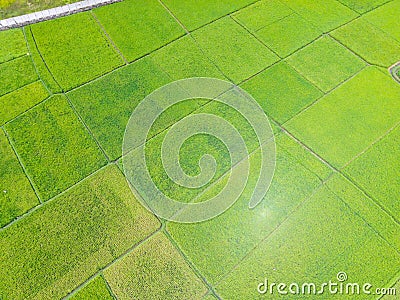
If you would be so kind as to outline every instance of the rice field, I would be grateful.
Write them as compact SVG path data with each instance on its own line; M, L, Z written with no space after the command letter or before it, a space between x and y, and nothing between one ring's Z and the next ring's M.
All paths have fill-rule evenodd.
M124 1L72 15L0 32L0 299L264 299L398 299L400 292L400 71L400 0L224 0L218 1L160 0ZM244 170L242 162L233 166L227 144L206 131L192 136L179 145L179 163L184 173L194 177L201 173L204 154L210 154L216 161L215 173L206 184L198 187L186 187L174 181L165 169L162 146L170 131L189 116L211 114L230 122L240 133L248 152L246 157L250 164L248 181L236 202L217 217L197 223L181 223L162 218L145 207L130 178L142 175L135 169L126 171L124 165L140 161L141 149L145 149L148 172L160 192L183 203L202 203L221 192L233 174ZM266 144L260 145L251 123L232 108L206 97L195 97L189 90L187 99L166 109L149 128L143 147L123 152L124 135L131 114L151 92L172 82L192 77L212 77L229 82L251 94L270 121L276 152L275 170L268 191L257 206L250 210L249 203L256 186ZM360 292L343 290L332 293L326 286L328 282L360 284ZM309 292L301 291L304 282Z

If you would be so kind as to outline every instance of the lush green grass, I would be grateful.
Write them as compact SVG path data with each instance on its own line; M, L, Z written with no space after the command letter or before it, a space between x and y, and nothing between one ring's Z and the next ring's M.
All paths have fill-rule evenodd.
M324 37L297 52L288 58L287 62L304 76L326 93L362 69L367 64L361 60L361 59L344 47L329 37Z
M144 97L160 87L171 81L164 72L147 57L140 60L131 65L116 71L104 77L67 94L80 114L110 158L115 159L121 156L122 152L122 145L123 137L128 120L137 104L144 99Z
M332 36L337 39L346 46L372 64L376 64L384 67L388 67L398 61L400 56L400 42L384 32L362 18L360 18L336 30L332 34Z
M399 16L400 6L400 1L391 1L385 5L367 14L364 18L366 20L377 26L378 28L382 29L385 33L389 34L399 42L400 42L400 20Z
M32 34L31 28L27 27L24 30L30 54L35 67L38 74L40 78L49 90L50 90L54 93L58 93L62 91L61 87L59 85L55 80L53 76L50 72L47 66L43 60L38 50L36 43Z
M69 187L104 165L106 161L104 156L88 132L73 111L63 96L55 96L9 123L5 127L27 171L37 187L42 200L47 200Z
M216 218L209 221L195 224L189 224L167 223L167 229L189 259L195 264L210 283L215 284L249 253L257 244L275 230L296 207L313 192L316 187L321 183L317 175L322 169L318 166L315 171L308 170L314 164L322 164L309 154L301 155L301 149L294 151L289 147L300 147L300 145L292 146L285 140L289 137L283 136L277 138L278 145L276 171L270 189L262 202L253 210L248 209L248 203L257 179L256 175L259 170L259 164L261 157L259 151L255 152L250 158L251 168L249 181L241 197L228 211ZM224 180L210 188L208 195L216 194ZM295 156L285 150L287 149L297 154ZM327 172L326 167L320 166L324 169L323 173ZM291 184L296 181L296 185Z
M316 39L322 32L305 20L296 14L291 14L275 22L260 29L256 34L263 42L278 54L282 58L287 56Z
M191 31L214 20L255 2L255 0L222 0L218 1L208 0L200 0L195 2L176 0L165 0L164 2L168 8L183 24L187 29Z
M256 3L241 10L234 14L234 18L244 25L252 31L256 31L266 26L278 21L283 18L293 14L293 10L278 0L271 0L269 1L260 1Z
M266 295L257 294L257 285L267 278L269 282L282 282L289 284L296 281L300 286L305 282L312 282L319 285L330 280L337 283L336 274L341 271L347 272L348 278L347 282L370 283L375 287L387 287L388 283L398 272L400 262L398 252L385 242L363 219L356 215L343 201L327 188L321 188L267 239L261 243L226 277L216 287L217 292L223 299L263 299ZM366 295L353 296L353 298L362 299ZM326 287L325 295L330 298Z
M69 299L78 300L111 300L115 299L113 297L108 289L107 284L102 276L97 276Z
M211 60L218 66L225 76L232 80L233 82L238 83L256 73L269 66L278 60L278 57L274 54L260 42L239 25L230 17L225 17L210 24L194 32L193 36L197 42Z
M376 287L399 286L400 252L400 207L396 201L399 193L399 152L400 128L394 129L400 120L400 85L393 79L387 68L400 60L399 1L375 0L232 0L213 1L149 0L126 0L83 13L0 33L0 225L0 299L60 299L71 293L73 299L258 299L257 285L265 279L280 282L329 282L340 271L348 272L348 282L370 282ZM213 85L197 90L182 83L179 92L189 99L166 110L153 124L145 144L147 167L156 185L168 196L182 202L204 202L222 191L235 170L245 175L244 163L232 166L226 144L205 132L184 140L179 152L179 163L185 173L194 176L200 174L199 159L205 154L213 155L218 165L211 181L199 188L182 187L168 177L161 159L161 145L169 129L186 130L175 123L191 114L212 113L232 123L243 138L250 155L250 178L237 202L220 216L200 223L182 224L159 220L136 200L124 177L122 163L130 160L135 167L140 147L121 158L125 127L132 112L147 95L165 84L189 77L214 77L234 82L253 95L271 119L277 147L276 169L269 192L254 210L248 206L260 172L261 153L254 131L245 119L231 108L203 98L193 99L193 93L215 90ZM144 174L134 167L129 175L140 177ZM145 196L146 191L138 188L135 195ZM322 298L338 298L326 293ZM187 35L180 22L191 32ZM235 90L223 95L229 98ZM176 96L169 92L161 96Z
M338 1L332 0L316 0L312 1L296 0L280 0L287 5L304 18L310 22L315 26L324 32L330 31L350 21L359 15L347 7L343 5Z
M38 76L35 70L31 60L29 56L26 55L1 64L0 65L0 83L1 81L0 90L0 96L11 92L38 79Z
M176 80L194 77L212 77L222 79L226 79L221 73L209 60L199 48L190 36L186 36L166 46L150 55L151 59L165 71L172 79Z
M372 10L377 7L388 2L390 2L390 0L339 0L340 2L359 13L362 14Z
M25 111L48 97L49 93L40 81L36 81L21 88L5 95L0 98L0 106L2 109L0 112L0 125L2 125L6 122L9 121Z
M183 29L163 7L157 0L149 0L144 3L133 0L128 0L108 6L104 6L93 11L105 29L117 46L128 60L132 61L144 55L161 47L185 33Z
M158 233L139 246L126 256L105 270L104 274L112 289L116 296L120 299L200 299L208 291L202 282L193 272L180 254L164 234Z
M26 41L25 41L23 33L21 29L12 29L14 30L0 31L0 63L4 62L23 55L27 53Z
M24 173L22 168L7 138L1 129L0 136L0 155L1 159L0 178L1 178L0 185L1 198L0 199L0 228L15 218L21 215L33 207L39 204L39 202L35 194L33 189Z
M55 78L64 90L69 90L114 69L123 64L122 59L110 43L102 30L90 13L80 13L68 17L35 24L31 26L32 31L39 50Z
M162 192L173 199L183 202L189 202L193 201L210 186L214 185L217 180L231 168L231 160L226 146L218 139L208 134L199 134L189 138L183 144L179 154L180 163L184 171L192 176L199 174L201 170L198 165L199 159L205 154L212 155L217 163L216 171L212 179L204 186L200 188L190 188L184 187L176 183L169 178L164 168L161 158L161 146L167 133L163 132L153 139L148 142L145 147L147 163L147 168L155 183ZM248 152L255 150L258 146L257 138L252 128L245 119L245 118L233 109L217 102L212 102L197 109L195 113L205 113L213 114L229 121L240 133L246 144ZM138 150L131 153L126 157L124 163L133 166L138 161L137 156L141 154L140 147ZM130 174L129 179L133 176L141 176L136 172L137 168L130 166ZM199 102L199 100L188 100L188 107L195 107ZM171 112L166 110L166 115L173 115L174 107ZM184 109L183 112L190 112ZM160 127L157 123L155 127ZM219 129L221 134L223 129ZM229 142L226 138L225 142Z
M29 1L29 2L21 0L0 0L0 19L10 18L16 16L22 15L47 9L68 4L79 1L80 0L44 0L46 1L37 0Z
M351 81L347 82L323 98L317 103L287 123L287 127L293 134L329 162L338 168L342 167L353 158L386 132L390 128L400 120L400 105L398 98L400 87L397 83L374 67L368 67L354 77ZM348 104L351 98L351 105Z
M400 192L400 151L399 147L400 135L400 130L398 128L372 147L365 153L359 157L346 168L345 172L357 182L392 215L400 222L400 204L397 198Z
M158 221L135 200L121 173L116 166L111 166L103 169L70 190L19 221L11 227L0 232L0 250L2 257L0 264L0 288L3 299L24 299L33 297L39 299L58 299L65 295L92 275L100 268L104 267L135 244L139 242L156 230L159 225Z
M318 98L324 94L315 87L295 70L284 62L282 62L271 67L247 81L241 86L244 90L248 91L257 101L264 110L268 116L281 123L284 123Z

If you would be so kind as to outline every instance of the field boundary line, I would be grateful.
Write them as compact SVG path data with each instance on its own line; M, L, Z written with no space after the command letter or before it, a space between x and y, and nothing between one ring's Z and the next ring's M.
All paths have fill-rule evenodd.
M120 56L126 65L130 64L129 63L125 56L124 56L122 52L117 46L110 36L101 22L93 11L91 9L90 13L93 18L101 29L113 47Z

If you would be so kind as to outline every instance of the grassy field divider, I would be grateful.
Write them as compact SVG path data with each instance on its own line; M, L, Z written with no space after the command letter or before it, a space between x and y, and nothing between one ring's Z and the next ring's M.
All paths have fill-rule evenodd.
M40 206L44 203L39 195L39 192L36 186L31 178L27 172L24 165L23 165L20 157L15 148L15 146L12 141L8 133L4 127L2 127L3 130L14 153L17 158L20 165L26 177L28 178L29 182L33 189L40 203L39 207ZM8 226L9 226L17 220L19 219L19 218L15 220L7 225ZM6 227L4 227L0 229L1 230L2 230ZM28 211L29 212L32 210Z
M127 66L129 63L129 62L118 47L117 46L111 38L110 36L100 21L95 14L91 10L91 14L94 19L102 30L111 44L117 52L121 57Z
M4 230L18 222L22 219L30 215L38 209L39 209L45 205L50 203L57 198L66 193L81 183L95 175L98 172L106 168L112 164L113 163L109 163L97 170L90 174L86 177L76 183L63 191L50 199L43 202L40 198L35 188L35 193L38 198L40 202L40 204L27 211L27 212L18 217L11 222L4 226L4 227L0 228L0 232ZM32 181L26 173L25 169L21 163L19 158L17 154L16 154L22 167L24 170L25 174L31 183L32 185ZM8 137L7 133L4 128L4 131ZM14 146L13 149L15 153L16 153L14 149Z
M52 73L44 60L42 55L38 47L34 36L32 31L30 27L24 27L23 32L27 47L29 52L35 69L40 79L43 83L46 88L50 93L51 95L62 91L62 89Z
M98 276L102 276L104 279L103 275L103 271L105 270L116 262L122 259L128 255L132 252L139 246L143 244L156 234L161 231L161 227L155 231L141 241L137 243L130 248L114 260L102 268L97 271L96 273L91 276L62 299L65 300L69 299L79 291L85 287L91 280ZM112 293L112 290L109 286L109 285L106 279L107 286L110 290ZM111 294L115 297L114 293Z
M177 250L183 258L185 261L193 271L203 282L207 287L208 291L202 296L206 296L211 291L212 294L217 295L217 294L214 288L201 273L195 265L195 264L191 262L191 261L180 248L176 241L175 241L166 228L167 227L162 228L162 232L164 233L171 243ZM218 299L220 299L219 297L218 295Z
M87 131L93 139L94 140L96 144L102 152L106 159L109 164L111 162L110 159L98 141L95 137L90 129L84 121L80 114L78 112L70 99L67 94L64 94L70 106L76 115Z

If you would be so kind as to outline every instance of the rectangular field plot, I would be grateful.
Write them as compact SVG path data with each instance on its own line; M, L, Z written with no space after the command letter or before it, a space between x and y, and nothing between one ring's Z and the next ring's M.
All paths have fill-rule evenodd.
M60 299L102 268L133 246L147 237L160 226L159 221L137 202L120 171L114 165L101 170L81 183L6 229L0 232L0 250L2 257L0 264L0 289L5 299L25 299L29 298L44 299Z
M371 64L375 64L386 68L399 61L400 53L400 42L365 20L364 17L352 22L332 32L331 35L353 51L362 57Z
M233 82L237 83L251 76L274 63L279 59L276 55L229 17L225 17L195 31L192 35L209 58L217 65L227 78L230 78Z
M255 0L223 0L219 1L207 0L202 0L193 2L191 1L171 0L163 1L172 12L183 24L189 31L191 31L220 17L224 16L250 4L255 2Z
M400 9L400 1L392 1L379 8L365 15L364 19L373 24L388 34L389 34L400 42L400 19L399 15ZM398 60L400 61L400 57Z
M10 61L0 64L0 83L1 81L0 90L0 96L11 92L23 86L33 82L39 79L37 74L35 70L30 57L26 55Z
M112 300L114 299L109 290L108 289L107 284L102 276L98 276L93 279L86 285L80 290L71 297L70 299L75 300L87 300L91 299L106 300Z
M201 172L207 172L199 169L198 162L204 154L210 155L216 160L217 164L213 175L208 183L198 188L191 188L183 187L169 178L164 168L161 151L164 146L165 141L174 140L177 144L176 137L185 133L185 129L181 128L175 131L175 139L163 132L147 142L145 149L148 169L155 183L161 191L173 199L183 202L196 202L203 193L226 173L230 171L231 163L231 159L227 146L214 136L207 134L198 134L190 137L182 143L179 153L171 150L172 147L166 147L163 151L171 151L169 156L178 155L181 166L185 173L195 176ZM240 135L246 145L249 152L255 151L258 145L256 136L253 129L241 115L234 109L216 102L213 102L197 109L195 114L212 114L230 122L240 133ZM137 163L141 148L129 154L124 163L128 163L136 167L131 167L134 176L139 177L141 173ZM232 135L227 129L220 126L218 134L223 137L224 142L234 144ZM248 154L238 151L239 160L244 158ZM193 102L193 107L200 101L197 99L187 102L189 103Z
M311 195L321 182L318 174L329 172L325 166L313 168L313 165L322 164L311 156L301 154L299 150L293 151L286 145L291 145L286 140L286 136L281 137L277 136L277 142L278 146L276 168L273 180L269 190L261 203L253 209L249 209L249 202L257 180L261 159L260 151L255 152L250 159L250 178L242 194L234 205L216 218L198 224L183 224L168 222L167 227L168 231L191 262L192 261L209 282L214 285L248 254L250 250L277 228L296 208L302 201ZM204 194L204 199L209 199L218 193L223 188L227 181L225 176ZM295 156L287 151L296 152ZM242 168L239 164L236 168Z
M330 281L339 283L337 276L338 272L346 272L348 278L346 282L353 282L362 284L368 282L375 287L388 287L389 283L398 272L400 265L400 256L397 251L378 235L363 219L359 217L338 197L326 187L322 187L309 199L285 222L278 229L259 245L226 277L216 287L216 292L224 299L264 299L272 294L258 294L257 285L268 279L269 284L282 282L286 284L285 290L289 293L289 285L297 282L301 289L302 283L315 283L317 291L321 289L321 285ZM330 294L326 285L324 295L330 299L337 295ZM365 295L352 295L352 299L365 299ZM297 294L298 299L304 294ZM274 294L278 292L275 285ZM305 294L312 298L313 294Z
M31 26L32 31L39 50L53 75L64 90L69 90L104 74L123 64L122 59L112 46L101 28L92 17L90 13L81 13L66 17L35 24Z
M400 203L398 196L400 193L400 149L399 145L400 137L400 129L396 128L393 132L386 136L379 142L370 148L367 152L363 154L350 164L344 171L358 183L392 215L400 222Z
M88 132L68 104L64 96L57 95L10 122L5 127L27 171L37 187L42 200L48 200L98 169L106 163L106 159Z
M308 79L325 92L327 92L359 71L367 65L361 59L344 47L329 37L323 37L290 56L287 61L291 66Z
M28 50L27 51L26 42L23 33L21 29L11 29L13 30L0 31L0 63L2 63L20 56L27 54Z
M253 96L268 115L277 121L283 123L298 113L304 108L324 94L315 87L295 70L286 63L282 62L271 67L242 84L241 87Z
M1 129L0 136L0 157L1 161L0 168L0 190L1 194L0 201L0 227L4 226L15 218L21 215L33 207L39 204L37 197L16 156L7 138Z
M290 8L278 0L271 0L269 1L259 1L252 5L242 9L237 12L232 16L238 21L252 31L256 31L268 25L278 21L283 18L294 13Z
M157 233L120 260L105 270L104 275L112 290L119 299L201 299L207 290L204 284L194 273L181 255L175 248L165 235L161 233Z
M157 0L146 1L145 5L141 1L128 0L108 6L104 6L93 11L113 41L122 52L128 61L132 61L162 46L184 34L185 32L179 24Z
M398 99L400 87L394 80L374 67L368 67L362 71L349 81L339 87L312 106L291 120L286 125L289 131L330 163L339 168L343 166L385 133L400 120L400 103Z
M186 36L174 42L151 54L150 56L153 62L160 66L168 75L175 80L194 77L213 77L226 80L222 73L216 68L198 47L190 36Z
M9 121L33 106L47 98L50 95L46 89L40 81L36 81L21 88L5 95L0 98L0 106L2 109L0 112L0 125L2 125L6 122Z
M137 104L153 91L167 83L171 80L164 72L147 57L140 60L131 65L122 68L102 78L69 93L68 96L71 100L79 113L94 135L111 159L115 159L121 156L122 152L122 145L125 128L132 113Z
M364 192L355 187L353 183L340 174L341 175L336 175L329 180L327 184L327 188L332 191L335 195L341 199L358 215L365 220L373 230L377 232L385 241L398 251L400 250L400 239L398 238L400 235L400 224L386 212L374 200L366 196ZM388 203L380 202L385 205Z
M278 21L264 27L255 33L265 44L277 53L280 57L284 58L317 38L322 32L309 22L294 13Z
M343 5L339 2L334 0L316 0L312 1L296 0L282 0L282 2L291 8L296 12L315 26L324 32L330 31L350 21L358 16L354 11Z

